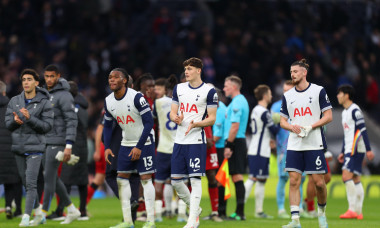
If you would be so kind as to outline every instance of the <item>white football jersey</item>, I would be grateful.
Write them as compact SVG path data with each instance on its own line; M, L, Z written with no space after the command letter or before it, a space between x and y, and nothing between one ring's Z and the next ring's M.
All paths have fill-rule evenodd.
M271 115L267 108L260 105L254 107L251 113L251 122L252 136L250 144L248 151L248 155L258 155L264 157L269 158L271 153L270 144L271 135L269 130L269 126L270 127L274 125Z
M359 125L364 124L364 119L361 110L357 104L353 103L348 109L344 109L342 113L342 123L344 131L344 153L350 153L354 154L356 151L360 153L365 153L366 151L364 141L362 136L361 138L361 132L366 130L366 128L359 128Z
M166 96L155 100L153 108L153 116L158 119L159 131L159 137L157 150L158 152L171 154L173 151L174 141L178 125L170 120L170 113L171 109L172 99Z
M282 104L280 115L288 119L292 125L296 124L300 126L309 126L318 121L321 117L323 112L332 108L328 97L323 87L310 83L308 87L303 91L299 91L294 87L284 94ZM310 131L307 137L302 138L297 136L298 135L290 131L287 149L296 151L317 150L326 149L327 147L322 127Z
M141 93L134 90L130 88L128 88L125 95L120 99L116 99L113 92L107 96L105 100L106 113L104 117L107 120L111 120L114 118L122 129L122 136L121 146L135 147L138 142L141 136L144 127L142 121L141 115L151 111L148 103ZM152 142L153 139L154 131L152 128L150 137L147 138L145 145L149 145L155 142ZM108 116L109 114L113 116L112 117Z
M175 143L180 144L202 144L206 142L205 134L203 128L193 128L185 137L185 132L187 131L189 124L193 119L195 122L199 122L206 118L208 108L217 108L218 98L217 94L215 90L212 86L208 85L203 82L200 86L196 88L192 88L188 81L177 85L173 90L173 97L172 102L179 106L178 111L178 115L183 111L184 118L182 122L178 127L175 139Z

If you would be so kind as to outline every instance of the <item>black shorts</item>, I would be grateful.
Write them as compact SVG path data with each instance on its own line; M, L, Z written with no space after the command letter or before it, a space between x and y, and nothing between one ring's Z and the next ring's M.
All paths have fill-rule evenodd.
M239 174L243 174L246 172L247 162L247 150L246 139L244 138L236 138L234 141L234 147L232 155L228 162L229 166L229 174L232 175Z

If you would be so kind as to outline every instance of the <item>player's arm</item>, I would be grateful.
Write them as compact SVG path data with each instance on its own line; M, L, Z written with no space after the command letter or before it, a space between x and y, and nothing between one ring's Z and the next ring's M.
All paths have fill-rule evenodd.
M342 149L340 154L338 156L338 161L341 163L345 162L344 161L344 156L345 146L345 142L343 138L343 140Z
M216 117L216 112L217 108L208 108L207 110L207 114L208 116L203 120L199 122L194 122L193 125L194 125L193 128L198 127L204 127L211 126L215 123Z
M175 122L178 126L179 125L182 123L183 117L183 112L181 112L181 115L178 115L179 102L177 92L177 86L175 86L173 90L172 104L171 107L170 117L171 121Z
M39 118L33 115L30 115L26 122L29 126L37 132L43 134L41 133L46 133L50 131L52 129L53 125L54 117L54 113L52 105L50 101L51 100L46 100L43 105L43 110L41 113L41 117Z
M222 138L223 136L223 131L224 119L225 113L222 112L223 109L218 108L216 114L216 119L214 124L212 128L213 132L213 140L216 142Z
M151 111L149 106L148 103L142 95L143 94L138 93L135 98L134 101L135 105L140 113L141 119L142 117L142 122L144 127L140 138L137 144L136 143L136 148L140 149L141 150L144 146L151 131L153 127L154 123ZM145 104L143 101L141 100L145 100Z
M322 118L320 119L316 122L311 125L312 129L316 129L317 128L322 127L327 124L331 122L333 119L332 111L333 110L329 109L325 111L324 110Z
M77 115L75 111L74 100L73 96L68 92L66 92L66 94L61 97L58 101L59 102L58 107L60 107L64 122L65 122L66 130L66 138L65 136L66 143L66 147L64 150L64 155L63 162L65 162L69 161L71 156L72 150L72 145L74 144L76 137L78 121L78 119Z
M279 132L280 128L278 125L275 125L273 120L269 111L267 111L263 113L261 117L262 120L266 125L270 131L274 136Z
M14 103L15 98L12 98L10 102L8 104L5 115L5 124L6 128L10 131L13 131L20 127L22 123L22 120L21 120L13 109ZM16 120L17 118L17 122Z
M112 135L112 127L113 119L112 115L108 112L106 101L104 103L105 114L104 112L104 120L103 135L105 150L105 159L107 162L107 163L111 164L111 163L108 159L108 155L111 155L113 158L114 156L110 147Z
M103 123L99 123L96 130L95 135L95 151L93 157L95 162L99 161L101 156L100 153L101 143L101 139L103 132L104 127ZM105 122L105 120L101 121L104 122Z
M364 118L360 110L359 109L355 109L352 113L352 117L355 122L356 127L360 130L366 149L366 154L368 159L371 160L374 158L374 155L371 149L369 138L366 129Z

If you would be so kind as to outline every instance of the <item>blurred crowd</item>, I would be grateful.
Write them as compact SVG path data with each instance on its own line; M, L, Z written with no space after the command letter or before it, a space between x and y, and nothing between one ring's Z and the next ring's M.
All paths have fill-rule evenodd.
M239 75L243 81L242 93L247 97L251 107L255 104L252 90L259 84L264 83L270 86L274 92L275 100L282 94L282 82L289 77L289 65L302 57L307 58L311 66L309 80L325 87L334 105L337 86L346 83L353 84L357 91L357 103L371 113L378 113L379 100L380 36L380 4L376 1L236 1L219 0L213 1L191 0L171 1L139 0L49 0L0 0L0 77L8 86L8 96L12 97L20 92L19 72L27 67L35 68L39 73L48 64L55 64L59 66L65 78L77 82L79 89L90 102L90 129L95 128L106 93L108 72L115 67L125 67L135 80L144 73L150 72L154 78L165 77L171 74L179 75L183 72L182 61L191 56L200 57L204 63L203 80L221 87L225 77L233 73Z

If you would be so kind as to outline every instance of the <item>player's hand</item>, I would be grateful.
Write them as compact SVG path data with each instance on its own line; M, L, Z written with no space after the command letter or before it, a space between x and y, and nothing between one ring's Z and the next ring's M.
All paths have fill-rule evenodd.
M28 121L30 117L30 115L27 109L23 108L21 109L20 110L20 111L24 116Z
M100 160L101 156L100 155L100 151L96 150L94 153L93 158L95 162L98 162Z
M194 120L192 120L189 125L187 131L185 133L185 137L189 132L190 130L194 128L195 124L194 125Z
M174 122L178 125L180 125L182 122L184 118L183 113L183 112L182 110L180 115L176 115L173 121Z
M106 149L105 152L105 159L107 163L111 165L111 163L108 159L108 157L110 154L113 158L114 156L114 154L113 154L111 149Z
M141 150L135 147L131 150L131 151L129 155L127 156L132 156L132 159L130 160L134 161L139 159L141 155Z
M207 149L208 149L212 148L214 144L213 143L213 139L211 138L206 138L206 145Z
M324 153L325 157L325 158L328 162L333 160L333 154L329 151L327 151Z
M227 159L229 159L232 155L233 152L232 151L230 148L225 148L224 151L224 157Z
M301 131L301 126L297 125L291 125L291 131L296 134L298 135Z
M338 157L338 161L341 163L345 162L344 161L344 154L342 153L340 153Z
M65 148L64 151L64 156L62 162L66 162L70 160L71 155L72 151L72 149Z
M23 122L16 113L17 112L13 112L14 118L14 120L17 124L22 125L23 123Z
M300 133L299 132L298 136L304 138L302 137L307 137L309 133L312 129L312 126L304 126L299 129L301 130Z
M374 154L372 151L368 151L367 150L366 155L369 161L373 160L375 155Z

